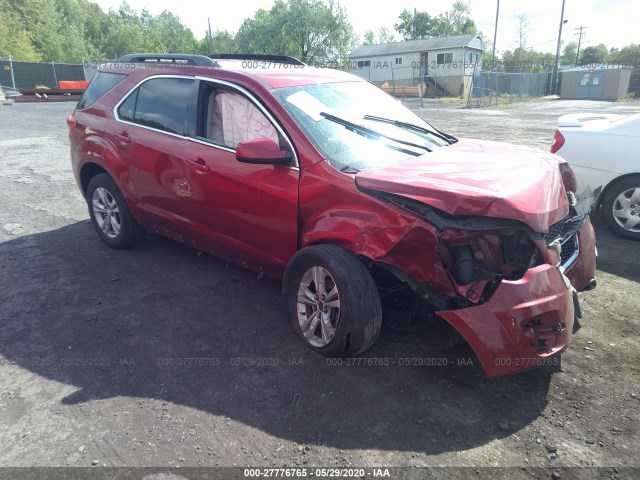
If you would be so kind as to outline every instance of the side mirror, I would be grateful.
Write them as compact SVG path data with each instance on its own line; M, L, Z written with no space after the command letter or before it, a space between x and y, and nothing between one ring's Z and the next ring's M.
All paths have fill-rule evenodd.
M271 139L267 138L257 138L240 142L236 148L236 159L241 162L245 163L260 164L271 164L288 165L291 161L291 154L286 150L281 149L278 144Z

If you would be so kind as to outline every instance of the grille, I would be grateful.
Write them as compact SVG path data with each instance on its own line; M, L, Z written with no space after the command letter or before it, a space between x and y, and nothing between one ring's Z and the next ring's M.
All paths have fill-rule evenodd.
M577 237L577 234L573 234L562 242L561 259L560 263L564 268L568 267L569 262L572 261L572 257L577 253L579 249Z
M577 233L582 226L586 217L584 216L575 216L577 217L566 218L550 227L549 232L544 237L547 244L549 244L558 239L564 239Z
M547 246L559 239L562 247L560 265L566 268L575 260L575 256L579 251L579 246L577 234L584 222L586 215L580 216L569 216L557 223L551 226L548 233L544 236Z

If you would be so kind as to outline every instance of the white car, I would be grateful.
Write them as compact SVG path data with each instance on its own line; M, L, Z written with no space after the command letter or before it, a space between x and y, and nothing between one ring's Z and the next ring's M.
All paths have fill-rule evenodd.
M577 184L576 193L580 193L588 187L594 190L601 185L602 192L596 205L600 206L607 225L619 236L640 241L640 114L627 116L608 114L595 114L583 113L561 116L558 121L558 128L555 133L555 141L550 151L559 155L568 161L575 173Z

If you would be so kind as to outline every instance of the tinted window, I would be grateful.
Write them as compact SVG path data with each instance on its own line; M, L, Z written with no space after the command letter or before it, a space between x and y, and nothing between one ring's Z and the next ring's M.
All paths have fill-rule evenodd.
M120 106L118 110L118 115L120 119L129 121L134 122L134 117L136 104L138 93L138 89L136 89Z
M83 96L76 107L78 109L86 108L92 104L98 99L126 78L125 74L108 73L104 72L98 72L87 88Z
M178 78L160 78L150 80L142 84L138 89L133 121L138 124L181 135L187 134L188 114L188 109L191 101L193 80Z

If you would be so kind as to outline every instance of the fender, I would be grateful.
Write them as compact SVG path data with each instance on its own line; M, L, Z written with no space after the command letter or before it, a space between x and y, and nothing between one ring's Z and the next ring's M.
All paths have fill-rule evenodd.
M128 167L121 159L115 146L108 140L102 136L91 133L83 137L75 150L71 152L74 159L74 173L76 181L86 197L86 189L89 179L85 178L85 172L93 165L97 166L106 171L114 180L122 192L133 215L137 219L143 218L142 212L137 207L139 196L134 184L131 179Z
M300 182L300 217L299 248L324 243L336 244L358 256L363 257L383 266L387 265L407 273L415 281L428 285L433 291L446 295L456 295L438 252L439 242L437 236L436 227L383 201L364 194L356 188L352 177L337 172L324 161L303 170Z

